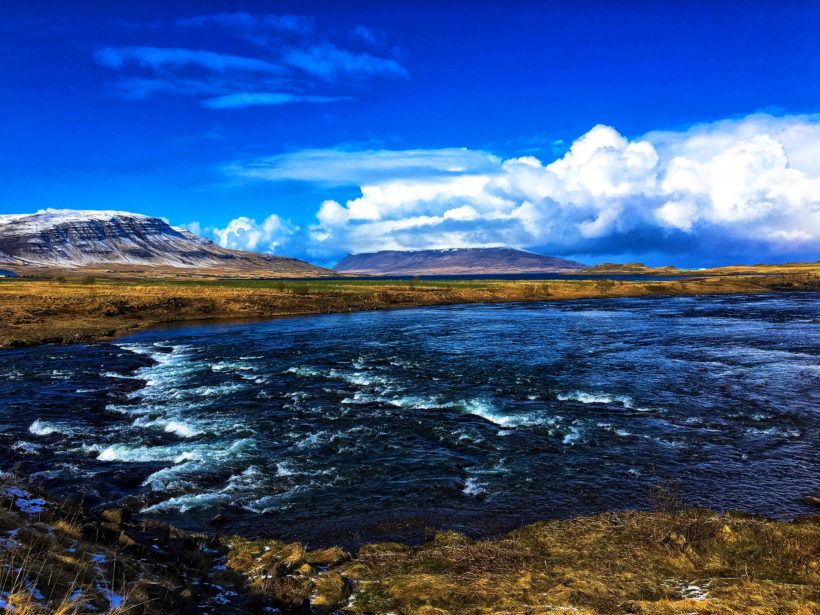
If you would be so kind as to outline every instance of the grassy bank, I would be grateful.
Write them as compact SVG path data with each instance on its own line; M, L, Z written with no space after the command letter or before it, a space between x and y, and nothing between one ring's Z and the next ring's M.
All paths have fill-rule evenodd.
M313 314L434 305L575 299L586 298L777 292L781 291L820 290L820 273L803 273L782 275L727 277L706 277L675 281L557 280L544 281L412 281L346 280L276 281L254 280L138 280L132 279L0 280L0 347L15 347L35 344L84 342L109 339L167 322L209 319L262 318L299 314Z
M116 613L319 613L437 615L583 613L816 613L820 605L820 521L817 517L789 523L738 514L692 510L646 513L630 512L532 524L496 539L475 541L455 532L435 532L423 545L371 544L352 554L337 548L310 550L297 543L184 533L159 522L132 520L127 512L117 508L94 516L79 505L53 501L23 485L0 484L0 609L20 614L103 612Z

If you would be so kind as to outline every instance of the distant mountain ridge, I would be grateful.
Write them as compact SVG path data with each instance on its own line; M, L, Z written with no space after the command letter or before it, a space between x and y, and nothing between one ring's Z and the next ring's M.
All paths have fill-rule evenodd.
M160 218L120 211L47 210L31 214L0 215L0 263L7 265L76 269L106 266L157 267L195 270L212 270L216 273L253 272L272 275L301 276L331 275L330 271L293 258L227 249L183 229L175 228Z
M582 269L586 266L578 262L505 247L491 248L458 248L439 250L401 251L385 251L348 255L333 268L340 273L368 275L436 275L550 273L562 271Z

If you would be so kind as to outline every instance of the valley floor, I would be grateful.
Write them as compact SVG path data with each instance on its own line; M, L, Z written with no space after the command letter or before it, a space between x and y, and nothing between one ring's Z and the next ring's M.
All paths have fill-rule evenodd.
M329 281L211 280L104 279L80 278L54 280L0 279L0 347L16 347L46 343L74 343L111 339L164 323L215 319L252 318L258 319L300 314L312 314L466 303L486 303L620 297L753 293L787 291L820 290L820 271L800 269L797 273L735 276L709 276L669 281L578 280L520 281L409 281L405 282L370 280Z

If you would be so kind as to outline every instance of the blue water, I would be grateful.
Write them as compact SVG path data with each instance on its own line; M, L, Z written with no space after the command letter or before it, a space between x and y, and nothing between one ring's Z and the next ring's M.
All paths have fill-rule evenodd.
M201 530L218 511L229 518L226 530L306 540L314 545L391 539L420 540L428 527L452 527L478 535L493 534L531 520L651 506L648 490L659 483L671 487L685 504L737 509L785 518L812 512L801 499L820 492L818 412L820 397L820 294L618 299L494 305L454 306L291 318L265 322L187 327L146 332L114 343L5 351L0 369L0 469L32 476L54 492L86 498L93 506L123 502L184 527Z

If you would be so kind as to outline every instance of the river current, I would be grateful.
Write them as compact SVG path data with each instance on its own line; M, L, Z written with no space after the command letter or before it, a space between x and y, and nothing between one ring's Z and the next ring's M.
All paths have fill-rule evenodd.
M228 520L221 530L305 540L314 545L382 540L420 541L429 527L457 528L474 535L494 534L529 521L614 510L652 508L651 488L661 485L687 505L742 510L782 518L813 512L802 498L820 493L818 454L820 447L820 294L613 299L513 304L454 306L288 318L264 322L202 325L150 331L111 343L3 351L0 369L0 469L32 477L54 493L83 497L94 507L123 502L187 529L207 529L210 518L221 511Z

